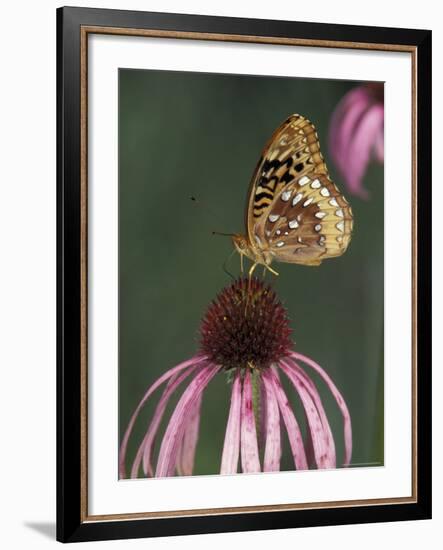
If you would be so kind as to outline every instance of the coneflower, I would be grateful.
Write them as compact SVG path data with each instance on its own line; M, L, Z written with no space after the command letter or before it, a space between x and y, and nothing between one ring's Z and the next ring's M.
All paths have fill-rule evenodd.
M373 160L381 164L384 160L384 88L382 83L369 83L354 88L345 95L335 109L331 119L329 138L330 153L350 192L362 198L368 198L368 193L363 184L363 179L369 164Z
M334 439L318 390L309 375L309 369L316 371L324 381L334 397L343 416L345 452L340 465L350 464L352 448L351 420L345 401L329 376L314 360L293 350L288 315L273 289L256 278L239 279L223 290L209 306L201 324L200 333L200 350L195 356L167 371L150 386L131 417L121 444L119 458L119 478L126 478L126 454L128 442L140 411L154 392L164 384L164 389L131 466L130 477L138 478L141 467L145 476L163 477L176 475L192 475L199 430L202 395L213 377L217 375L228 375L232 383L230 407L220 465L220 474L236 474L240 464L241 472L279 471L282 451L281 426L287 432L295 469L300 470L311 468L335 468L337 464ZM305 412L306 434L304 438L298 422L280 379L280 373L287 377L299 396ZM158 455L154 457L154 444L168 401L185 379L188 383L170 417L162 438ZM259 453L259 441L264 451Z

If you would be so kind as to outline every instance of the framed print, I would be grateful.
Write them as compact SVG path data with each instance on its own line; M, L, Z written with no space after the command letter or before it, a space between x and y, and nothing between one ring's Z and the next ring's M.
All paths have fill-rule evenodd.
M61 7L57 13L58 55L58 456L57 539L66 542L430 518L431 514L431 368L430 358L431 206L431 31Z

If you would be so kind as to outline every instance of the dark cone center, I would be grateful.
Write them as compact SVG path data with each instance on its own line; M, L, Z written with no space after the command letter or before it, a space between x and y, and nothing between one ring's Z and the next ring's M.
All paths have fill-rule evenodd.
M231 285L222 290L208 308L200 328L200 337L201 350L214 362L227 369L239 367L244 368L265 368L276 362L287 355L292 346L290 338L291 331L286 310L271 287L256 278L249 279L238 279Z

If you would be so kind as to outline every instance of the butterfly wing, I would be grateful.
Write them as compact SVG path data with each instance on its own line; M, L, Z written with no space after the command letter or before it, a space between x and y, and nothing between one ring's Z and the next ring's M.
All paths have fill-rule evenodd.
M312 123L301 115L294 114L281 124L273 134L264 148L252 178L249 190L248 206L246 212L246 225L249 241L253 243L254 227L266 213L276 195L280 193L283 188L295 179L314 173L321 175L328 173L326 165L320 151L317 133Z
M318 265L325 259L338 256L344 253L349 243L353 227L353 217L351 207L328 176L324 174L311 174L293 180L282 188L272 201L265 214L261 216L253 228L254 239L271 258L278 261L308 265Z

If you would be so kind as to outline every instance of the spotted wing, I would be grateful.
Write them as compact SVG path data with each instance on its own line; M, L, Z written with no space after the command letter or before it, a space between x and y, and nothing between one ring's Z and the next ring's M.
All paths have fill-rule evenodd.
M338 256L344 253L350 241L353 225L352 211L347 201L327 175L321 174L313 174L290 181L274 198L265 215L261 216L253 228L253 240L272 260L307 265L318 265L325 259Z
M312 123L301 115L295 114L289 117L273 134L264 148L250 184L248 206L246 213L247 234L251 243L253 238L253 228L262 216L266 216L267 211L276 195L280 193L282 189L295 179L312 174L328 174L327 168L321 153L317 133Z

